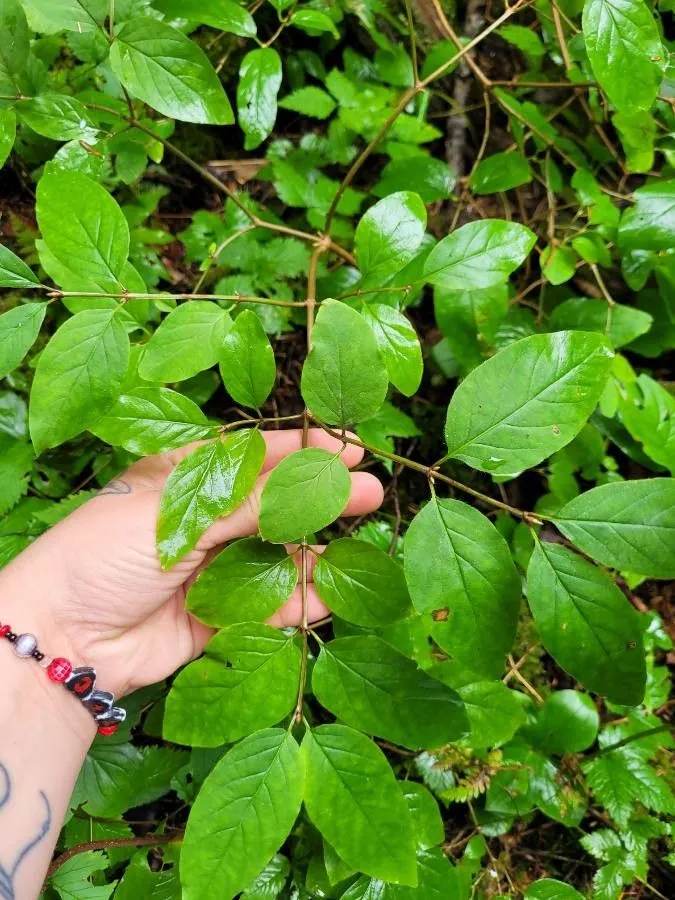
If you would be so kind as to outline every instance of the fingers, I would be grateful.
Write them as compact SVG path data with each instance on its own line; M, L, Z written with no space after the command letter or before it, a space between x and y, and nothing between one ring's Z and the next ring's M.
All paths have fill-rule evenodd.
M290 430L262 432L267 444L267 453L262 472L268 471L280 462L285 457L302 449L302 429L293 429ZM324 449L332 453L337 453L343 446L343 442L329 435L321 429L314 428L308 430L308 446ZM352 468L363 459L363 449L353 444L346 444L341 454L341 459L348 468ZM354 434L347 432L348 437L355 438Z
M300 587L298 586L284 606L269 619L268 623L276 627L298 626L302 621L302 592ZM307 588L308 622L312 623L326 617L330 612L320 599L314 586L310 584Z

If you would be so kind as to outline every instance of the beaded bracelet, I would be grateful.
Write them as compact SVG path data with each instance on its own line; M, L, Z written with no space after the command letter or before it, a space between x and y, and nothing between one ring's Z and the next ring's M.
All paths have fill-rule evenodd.
M126 711L122 708L114 706L114 697L112 693L95 689L96 670L89 666L73 667L70 661L64 657L50 658L39 650L36 637L28 633L18 635L11 630L11 626L7 624L0 624L0 638L6 638L13 646L14 652L21 658L32 658L45 670L50 680L64 685L68 691L80 700L96 721L99 735L108 736L114 734L126 717Z

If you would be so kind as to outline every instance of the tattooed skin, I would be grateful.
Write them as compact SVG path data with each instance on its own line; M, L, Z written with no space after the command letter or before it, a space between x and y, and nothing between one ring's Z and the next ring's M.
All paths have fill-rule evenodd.
M132 490L131 486L126 482L120 479L116 479L110 482L97 493L96 496L117 495L131 494Z
M46 794L40 790L39 795L44 805L44 818L36 833L18 852L14 858L6 867L0 861L0 900L16 900L14 885L15 876L21 865L34 848L45 838L51 828L51 808ZM0 762L0 814L11 798L12 788L11 780L6 767Z

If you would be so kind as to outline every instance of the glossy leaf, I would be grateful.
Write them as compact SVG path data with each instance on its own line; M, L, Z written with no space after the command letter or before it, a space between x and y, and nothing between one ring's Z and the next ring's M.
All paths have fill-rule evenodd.
M172 18L186 18L241 37L255 37L257 30L255 21L246 8L233 0L162 0L154 5L166 15Z
M22 120L36 133L55 140L66 141L76 139L95 140L98 131L85 106L76 98L56 93L46 93L18 103L16 108Z
M610 310L605 300L585 298L572 298L565 301L555 308L549 320L551 330L575 329L603 333L607 335L612 346L617 348L630 343L649 330L653 321L651 316L642 310L616 303Z
M505 541L489 520L477 510L460 501L434 498L416 515L407 532L405 542L405 574L415 608L420 613L432 613L435 620L435 639L447 653L468 667L482 666L486 677L497 676L501 671L505 654L509 652L514 638L520 598L520 582Z
M651 478L632 481L617 482L596 487L575 497L560 510L554 520L564 535L585 553L604 565L656 578L675 578L675 478Z
M306 448L287 457L274 468L263 489L260 512L260 532L263 539L275 543L291 542L324 528L338 518L346 506L351 492L351 481L349 473L339 456L317 448Z
M384 197L392 193L407 189L415 192L426 203L431 203L439 199L447 198L451 193L456 181L455 176L445 161L432 157L422 156L414 159L414 166L409 159L393 159L382 169L381 180L375 187L373 191L377 196Z
M170 741L204 747L216 747L236 740L260 728L274 725L291 712L296 700L300 671L300 652L292 637L267 625L249 622L233 625L218 632L206 647L205 656L189 664L176 678L166 701L163 728L164 737Z
M382 550L370 543L347 538L343 538L332 542L323 554L317 556L314 569L314 583L320 597L329 608L345 620L367 627L383 626L408 616L411 612L410 600L401 566Z
M120 392L128 364L130 349L126 330L115 310L92 310L79 313L67 320L55 333L40 356L31 390L29 417L31 438L37 453L60 444L92 426L112 404Z
M237 93L238 122L245 134L244 148L248 151L259 146L271 132L277 117L277 98L282 78L282 66L280 57L276 50L270 47L264 47L249 51L243 59L240 66Z
M233 325L225 335L219 355L220 372L225 388L233 399L239 404L257 409L265 402L274 385L276 374L276 365L273 351L259 316L251 310L244 310L235 320Z
M182 460L172 471L164 487L160 504L157 528L157 544L163 568L169 568L194 548L205 531L220 517L227 515L240 505L252 489L262 467L266 451L265 442L257 429L245 429L198 447Z
M369 304L364 306L363 313L374 332L381 355L385 363L390 381L406 396L412 396L417 390L421 382L423 371L422 351L417 333L407 317L394 308L383 304Z
M317 700L340 720L355 728L407 747L416 748L441 746L457 740L468 733L468 721L461 701L456 692L427 675L417 665L374 635L339 638L323 645L312 675L312 687Z
M489 156L482 160L472 175L470 181L470 188L474 194L485 195L508 190L532 181L532 172L526 158L518 152L503 152Z
M198 406L182 394L163 387L135 387L127 393L122 394L104 416L97 421L91 430L100 439L113 446L120 446L132 453L140 456L157 454L180 447L190 442L213 435L214 430Z
M322 725L306 733L301 749L306 772L305 805L310 819L343 860L357 870L391 882L416 885L415 839L411 817L402 793L382 752L362 734L344 725Z
M535 465L571 441L580 430L598 402L608 377L612 355L603 336L582 332L559 332L552 334L538 334L515 342L472 371L456 390L449 405L445 432L449 456L494 475L515 475Z
M312 346L303 367L301 387L303 398L312 412L319 418L332 425L343 425L360 422L372 417L384 402L388 385L387 371L372 330L363 316L343 303L331 300L322 302L313 331Z
M451 291L437 287L434 291L434 309L437 323L453 354L464 369L469 371L484 361L488 354L488 348L493 345L500 325L506 317L508 309L508 285L497 285L487 289L464 291Z
M255 537L237 541L226 548L201 573L187 593L187 608L199 620L215 627L222 627L238 622L257 621L267 619L288 600L298 581L298 567L283 547L267 544Z
M547 650L560 665L588 689L608 697L612 702L627 705L637 705L643 699L645 687L645 665L642 647L642 635L638 614L618 588L602 571L563 546L545 542L536 544L527 572L527 595L538 632Z
M139 375L146 380L164 382L182 381L216 364L223 347L225 336L232 326L229 314L214 302L208 301L191 300L178 306L167 315L145 346L139 366Z
M645 185L634 192L635 203L624 211L619 224L618 239L621 250L666 250L672 248L675 237L675 180L661 180Z
M586 694L572 690L554 691L538 710L536 724L530 734L538 747L548 754L578 753L589 748L597 738L600 722L600 718L593 700Z
M288 836L302 803L304 778L299 749L292 735L280 729L268 729L249 736L225 755L207 779L197 799L187 827L181 859L181 876L186 896L194 900L211 900L215 893L223 900L230 900L250 884Z
M424 265L424 279L432 284L454 290L480 289L506 282L509 276L524 262L535 243L536 237L528 228L520 224L496 219L483 219L464 225L442 240L433 248Z
M19 365L37 339L46 311L46 303L24 303L0 315L0 378L4 378Z
M30 268L18 257L5 246L0 244L0 287L29 289L40 287L40 283Z
M8 108L6 109L0 109L0 169L4 165L13 148L16 136L16 115L13 109Z
M426 227L426 210L419 196L407 191L401 191L382 199L368 210L357 226L355 237L355 256L365 284L377 286L378 282L399 270L412 259L421 244Z
M43 30L50 32L65 30L74 31L80 33L95 31L102 27L109 10L108 0L24 0L27 9L36 16Z
M524 896L526 900L583 900L583 895L571 886L555 879L545 878L532 883L526 888Z
M443 851L439 847L427 850L419 851L417 857L417 887L413 888L368 878L364 876L357 881L342 895L341 900L415 900L421 896L428 900L462 900L466 896L455 869Z
M198 45L175 28L149 17L138 17L127 20L117 33L110 52L110 65L121 82L133 96L147 103L162 114L182 121L221 125L233 124L234 119L232 110L221 83L210 62Z

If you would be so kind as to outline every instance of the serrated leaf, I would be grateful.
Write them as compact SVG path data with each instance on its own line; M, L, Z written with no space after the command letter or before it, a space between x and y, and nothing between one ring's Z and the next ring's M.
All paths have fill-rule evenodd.
M257 409L262 406L272 389L276 378L276 366L273 349L266 334L259 316L251 310L244 310L235 320L233 325L225 335L219 354L219 368L225 388L233 399L239 404Z
M218 628L239 622L263 620L269 617L287 601L297 584L299 574L297 565L283 547L266 544L258 538L253 537L234 542L219 554L199 576L187 593L187 606L191 613L202 622Z
M46 311L46 303L24 303L0 315L0 378L4 378L19 365L37 339Z
M0 244L0 287L29 289L36 288L41 286L31 269L18 257L2 244Z
M528 601L540 636L547 650L563 668L590 690L608 697L612 702L630 706L639 704L644 696L646 674L641 630L638 614L615 584L601 570L561 545L539 541L535 547L527 572L527 587Z
M599 486L577 496L564 506L553 520L566 537L586 553L604 565L656 578L675 578L675 478L652 478L632 481L617 482Z
M520 598L520 583L507 544L489 520L477 510L460 501L434 498L416 515L407 532L405 542L405 575L416 610L421 613L434 612L434 637L441 647L454 658L470 668L482 666L486 677L498 676L514 639Z
M76 139L95 140L98 130L84 105L74 97L56 93L46 93L17 103L16 109L21 119L36 133L55 140L66 141Z
M527 337L510 345L472 371L456 390L448 408L446 434L449 456L494 475L515 475L534 466L571 441L580 430L596 405L604 388L613 356L603 336L581 332L558 332Z
M133 96L147 103L162 114L182 121L220 125L228 125L234 122L232 109L218 77L207 57L197 44L173 27L149 17L138 17L127 20L117 33L110 52L110 65L116 75Z
M273 469L262 493L260 513L260 533L263 539L275 543L288 543L322 529L337 519L347 505L351 491L351 481L349 473L339 456L318 448L306 448L287 457Z
M282 78L282 68L281 59L276 50L270 47L264 47L249 51L243 59L240 66L237 93L238 122L245 134L244 148L248 151L259 146L272 131L277 116L277 97Z
M11 510L26 493L28 489L28 478L33 466L33 453L31 447L22 441L12 439L6 435L0 435L0 515L4 515Z
M279 107L312 117L320 119L327 119L336 107L336 103L327 92L315 86L308 86L297 89L278 102Z
M423 367L422 349L416 331L406 316L393 307L382 304L366 304L363 309L363 314L373 330L381 355L384 360L390 380L394 386L407 396L412 396L418 388L422 379Z
M361 219L355 232L355 255L363 280L362 284L377 286L387 277L398 271L412 259L421 245L426 227L426 208L418 195L408 191L402 191L384 198L371 207Z
M382 626L406 617L411 613L410 600L401 566L386 553L370 543L349 538L344 538L332 542L323 554L317 556L314 569L314 583L319 596L336 614L348 621L367 627Z
M194 806L188 822L181 860L181 878L187 895L193 900L212 900L215 892L223 900L230 900L249 885L288 836L302 803L304 774L299 749L292 735L280 729L268 729L249 736L227 753L207 778Z
M337 725L324 725L306 733L301 750L306 771L305 804L310 819L346 863L369 875L397 883L416 885L415 840L410 813L389 765L380 750L362 734L348 727Z
M360 314L343 303L330 299L321 304L312 335L312 347L304 363L301 383L302 395L307 405L315 415L329 424L342 425L361 422L373 416L385 400L388 384L388 375L372 329Z
M480 289L506 282L510 274L522 264L535 244L536 237L531 230L520 224L497 219L484 219L466 224L442 240L433 248L424 265L424 279L432 284L454 290Z
M50 880L51 886L57 893L62 900L108 900L115 888L115 883L95 885L89 880L91 875L101 872L108 867L109 863L107 856L101 852L89 851L77 854L63 863L56 871Z
M219 518L230 513L240 505L252 489L262 467L266 451L265 442L257 429L241 430L197 448L182 460L171 472L162 492L157 525L157 545L163 569L173 565L195 547L203 533Z
M48 448L57 446L91 427L113 403L119 394L128 365L130 350L129 339L125 328L115 311L93 310L79 313L67 320L54 334L39 358L31 390L29 413L30 434L37 454Z
M218 632L206 647L205 656L191 663L175 679L166 701L163 728L164 738L173 742L203 747L215 747L232 742L258 729L275 725L292 711L296 700L300 674L300 653L293 637L264 624L248 622L230 626Z

